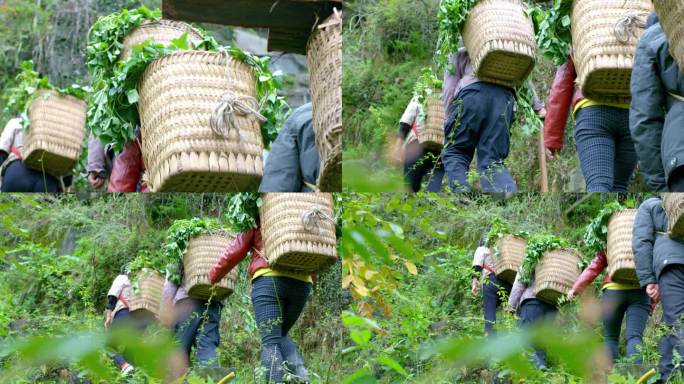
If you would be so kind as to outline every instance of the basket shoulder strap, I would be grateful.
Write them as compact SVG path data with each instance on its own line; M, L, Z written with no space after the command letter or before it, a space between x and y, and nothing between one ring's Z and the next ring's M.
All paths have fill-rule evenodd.
M674 98L679 101L684 102L684 96L671 92L668 92L668 94Z

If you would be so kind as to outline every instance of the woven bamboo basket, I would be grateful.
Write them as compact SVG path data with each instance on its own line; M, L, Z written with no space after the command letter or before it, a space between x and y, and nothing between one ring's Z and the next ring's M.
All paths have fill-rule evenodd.
M559 249L555 249L545 253L542 259L538 264L535 270L535 283L534 290L535 294L538 299L555 305L560 297L567 295L581 272L579 268L580 257L575 251Z
M160 306L164 282L165 281L164 277L155 271L145 271L138 276L138 292L132 294L129 300L129 311L138 315L142 314L146 312L151 314L156 317L159 315Z
M336 12L319 25L309 39L307 50L307 57L310 74L310 92L312 96L313 118L313 124L321 163L318 184L318 190L325 192L334 192L341 191L342 159L341 141L342 127L342 21L340 13Z
M684 69L684 23L681 22L684 18L684 3L680 0L653 0L653 4L658 15L662 27L667 37L670 44L670 52L672 56L677 62L680 69Z
M608 273L612 280L619 283L638 283L638 279L636 274L634 257L632 249L632 239L633 227L637 211L634 209L629 209L613 214L608 223L607 244Z
M476 74L480 80L511 87L518 87L525 80L534 68L537 48L532 20L526 13L524 3L519 0L481 0L470 11L462 32L464 44L468 51Z
M48 90L40 90L37 97L30 105L28 109L28 115L30 123L29 131L24 140L23 162L27 167L56 176L64 176L70 174L78 161L82 149L85 133L87 106L85 102L73 96L61 95L54 91Z
M445 110L442 100L430 97L426 103L426 114L425 123L418 134L418 140L423 147L430 150L441 151L444 143L444 132Z
M223 130L212 129L211 119L221 114L216 110L227 106L227 98L235 97L240 99L239 103L249 103L245 98L255 98L256 94L254 73L249 66L225 54L213 52L193 51L172 53L153 62L147 68L138 84L143 156L147 169L147 182L153 191L200 192L221 192L254 191L258 188L263 172L263 146L259 119L253 114L242 114L236 111L226 120L235 122L232 130L225 125ZM253 107L257 109L256 101L252 99Z
M513 283L515 279L518 270L522 263L525 251L527 245L527 241L518 237L510 235L506 235L497 241L497 246L500 254L492 259L494 259L494 270L497 277L508 282Z
M200 33L190 25L184 22L168 20L161 20L157 21L150 21L142 23L140 26L134 29L124 38L122 51L119 58L125 62L130 56L135 45L142 43L148 40L152 40L166 44L170 44L173 40L177 39L187 32L190 41L200 41L203 39Z
M216 233L212 234L203 234L193 238L188 244L183 262L184 266L184 287L190 296L194 298L203 299L223 300L232 294L237 276L237 269L233 269L221 280L216 284L212 285L208 278L208 273L220 258L229 244L233 237L226 233Z
M668 220L668 231L671 238L679 240L684 240L684 193L662 193L663 206L667 214Z
M268 193L263 196L263 202L260 211L265 257L271 268L299 273L314 273L325 269L337 260L336 239L332 195L328 193Z
M601 102L630 103L630 82L637 42L644 29L646 18L653 8L650 0L574 0L572 12L572 28L573 56L578 75L577 80L585 97ZM627 21L631 21L632 25L626 28Z

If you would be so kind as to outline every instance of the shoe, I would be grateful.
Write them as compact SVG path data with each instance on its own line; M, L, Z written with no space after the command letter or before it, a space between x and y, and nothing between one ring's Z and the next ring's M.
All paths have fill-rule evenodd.
M127 363L123 363L125 364L121 367L121 374L122 376L126 376L130 374L134 371L134 367L131 365Z

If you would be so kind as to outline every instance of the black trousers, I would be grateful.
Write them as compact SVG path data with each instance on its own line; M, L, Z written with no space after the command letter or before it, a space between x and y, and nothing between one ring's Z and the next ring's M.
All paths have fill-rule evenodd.
M404 175L411 192L419 192L421 188L423 180L427 177L428 179L427 192L440 192L444 173L444 167L441 160L441 152L424 149L418 141L413 141L407 145L405 149L406 157L404 165Z
M28 168L19 160L15 160L7 166L4 173L1 192L20 192L53 193L60 192L60 188L59 181L53 176Z
M494 325L496 321L496 316L497 308L501 305L502 301L501 293L502 291L509 295L512 288L512 285L507 281L499 279L492 272L489 276L489 281L483 285L483 308L485 323L485 335L493 335L494 331Z
M660 338L659 349L661 357L658 370L664 383L670 376L674 368L673 359L673 351L676 350L680 356L684 356L684 329L682 317L684 314L684 265L678 264L667 266L662 272L658 282L660 294L660 298L663 310L663 320L670 330ZM680 367L680 373L684 373Z

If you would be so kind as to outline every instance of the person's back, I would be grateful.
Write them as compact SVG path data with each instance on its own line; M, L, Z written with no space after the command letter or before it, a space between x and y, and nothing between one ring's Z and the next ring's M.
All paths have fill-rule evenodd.
M259 190L261 192L306 192L314 190L319 176L320 162L313 125L313 118L312 103L307 103L294 111L284 124L276 140L272 145L272 148L265 165L264 174Z

